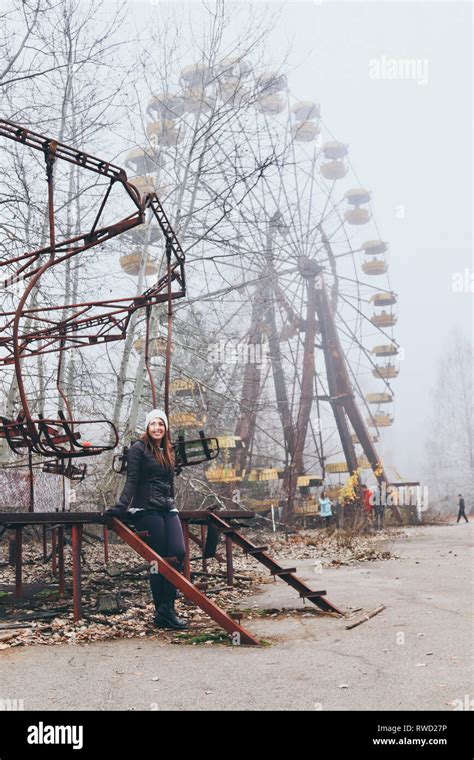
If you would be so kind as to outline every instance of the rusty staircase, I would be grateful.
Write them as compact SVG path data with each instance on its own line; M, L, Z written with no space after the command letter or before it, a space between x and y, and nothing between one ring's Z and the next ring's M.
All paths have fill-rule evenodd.
M184 597L192 602L206 613L221 627L231 635L233 643L241 645L259 645L258 641L235 620L200 591L176 569L171 564L173 558L164 558L159 555L135 532L114 516L111 522L111 526L118 536L146 560L157 564L159 572L182 593Z
M215 512L209 512L208 516L211 524L228 539L237 545L247 554L252 556L269 570L273 576L278 577L299 592L300 597L311 602L325 612L334 612L343 617L344 613L325 597L327 591L323 590L313 591L299 578L295 574L297 568L284 568L266 553L268 546L257 546L247 539Z
M110 526L118 536L148 562L155 562L160 573L181 592L183 596L201 609L222 628L229 633L236 644L259 645L258 640L242 627L238 621L229 615L204 594L173 566L174 557L162 557L146 543L146 532L136 532L116 517L112 517ZM325 590L313 590L303 581L295 575L296 568L284 568L266 553L268 546L258 546L247 539L235 528L214 512L207 510L204 514L211 525L228 540L240 547L245 553L253 557L267 568L275 578L279 578L298 592L303 601L307 600L323 611L343 616L343 612L327 599Z

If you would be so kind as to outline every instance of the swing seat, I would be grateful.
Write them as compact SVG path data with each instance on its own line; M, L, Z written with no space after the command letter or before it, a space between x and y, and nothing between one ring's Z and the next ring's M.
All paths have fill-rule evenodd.
M64 459L97 455L116 447L118 440L118 432L114 424L110 421L105 419L95 420L79 420L75 421L67 420L63 412L58 410L58 419L54 420L44 418L40 413L37 419L26 420L21 413L15 422L0 416L0 438L5 438L10 448L17 454L24 453L20 450L27 448L31 451L43 456L54 457L58 459ZM87 441L80 443L81 433L75 431L74 427L84 425L103 425L104 423L113 429L114 439L111 445L95 445Z
M87 472L87 465L83 465L79 467L75 465L73 465L69 459L66 464L61 458L50 462L45 462L42 468L43 472L62 475L72 481L79 482L79 483L83 481Z

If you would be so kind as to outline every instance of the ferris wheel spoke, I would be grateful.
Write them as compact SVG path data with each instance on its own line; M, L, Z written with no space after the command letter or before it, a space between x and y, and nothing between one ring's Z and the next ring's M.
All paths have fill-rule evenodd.
M203 302L205 301L212 302L214 298L236 291L248 288L249 286L261 284L267 281L274 275L270 274L262 274L261 276L247 281L238 283L212 291L205 292L197 297L186 299L186 304L176 304L175 309L177 311L183 308L188 304L200 301ZM297 271L296 267L289 270L285 274L295 273Z
M286 190L285 183L280 180L278 187L279 195L275 196L274 190L272 184L267 176L263 175L262 180L263 184L274 203L276 211L280 210L280 202L281 193L283 193L286 203L285 214L290 216L290 219L286 218L283 221L287 228L295 248L295 252L297 255L299 247L297 241L294 237L293 228L294 227L293 222L294 218L293 214L290 210L291 206ZM267 220L269 216L268 210L258 194L256 194L255 197L258 204L266 219ZM253 145L249 144L250 151L254 151ZM264 197L268 194L265 192Z
M301 240L306 241L307 239L304 235L303 223L302 214L302 199L300 189L300 184L298 180L296 164L297 165L295 150L295 140L292 140L291 144L291 148L293 160L293 168L294 186L296 191L297 207L298 212L299 234ZM307 247L301 251L307 256ZM284 184L284 191L286 195L286 187Z

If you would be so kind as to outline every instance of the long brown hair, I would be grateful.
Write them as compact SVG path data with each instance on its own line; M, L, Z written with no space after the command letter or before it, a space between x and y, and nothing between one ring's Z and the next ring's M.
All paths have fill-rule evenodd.
M165 425L165 433L159 444L149 435L148 428L141 437L147 447L154 455L159 464L167 469L173 471L175 464L175 456L168 430Z

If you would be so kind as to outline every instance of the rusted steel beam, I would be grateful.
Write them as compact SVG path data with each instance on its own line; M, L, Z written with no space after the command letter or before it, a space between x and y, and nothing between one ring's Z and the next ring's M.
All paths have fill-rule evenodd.
M33 461L31 448L28 452L28 459L29 481L29 511L32 512L34 511L34 499L35 493L34 484Z
M212 512L207 510L182 510L179 512L181 519L200 522L201 520L208 521L209 516L216 513L220 515L221 514L227 519L238 519L236 520L245 519L255 519L255 513L247 510L220 510L216 512Z
M191 541L192 541L200 548L204 551L205 546L199 537L194 534L190 531L189 532L189 537ZM223 563L225 560L221 554L217 552L216 552L214 556L217 561L221 563Z
M84 233L56 242L55 249L56 254L55 265L60 263L99 244L102 244L123 233L131 230L135 227L143 223L143 214L138 211L125 219L97 230L92 238L89 233ZM0 267L8 267L8 277L4 282L5 286L14 282L27 279L35 275L38 269L27 269L42 256L51 252L51 247L47 246L6 259L0 259ZM11 270L13 264L18 264L17 269ZM83 241L81 246L73 246L80 241ZM62 253L64 248L64 255L57 255Z
M78 622L83 617L81 593L81 555L82 533L83 528L82 524L75 522L72 526L72 563L73 585L73 606L74 622Z
M82 151L53 140L35 132L30 129L4 119L0 119L0 135L8 138L44 153L45 151L45 142L55 145L55 152L57 157L110 178L114 178L118 180L126 180L126 174L122 168L91 155L87 154Z
M38 512L34 513L24 512L0 512L0 525L9 525L13 526L26 524L31 525L37 524L46 526L50 524L56 525L59 524L86 523L95 524L93 523L104 524L104 518L103 513L99 512Z
M59 592L59 596L64 596L65 590L65 574L64 551L64 526L59 526L57 530L58 532L58 574Z
M11 526L29 524L66 524L77 523L92 524L96 523L109 525L112 518L101 512L94 511L86 512L37 512L33 513L25 512L0 512L0 525L9 525ZM215 514L209 511L191 510L180 510L179 514L180 520L199 523L202 521L208 521L210 515ZM223 510L216 513L226 519L248 520L255 518L255 513L242 510Z
M239 644L258 645L259 643L252 635L243 628L225 612L203 594L192 584L143 541L121 521L113 516L112 522L113 528L121 538L147 561L157 563L159 572L188 599L205 612L220 626L230 634L235 642Z
M306 282L307 298L306 317L304 323L304 331L303 362L300 389L300 396L294 435L294 445L291 451L291 465L285 474L285 482L287 497L283 511L283 522L290 522L294 516L294 503L296 492L298 476L305 471L304 462L304 452L314 396L315 360L315 344L317 331L316 310L315 281L320 269L319 265L306 257L300 256L298 262L299 272Z
M357 468L357 458L346 415L344 402L348 396L353 396L353 391L342 350L333 315L325 287L323 277L320 273L318 287L315 292L315 306L318 316L329 391L330 395L330 401L349 472L354 472Z
M57 546L57 535L56 530L57 530L54 526L51 530L51 549L52 547L51 556L51 571L54 576L57 572L57 556L56 552Z
M108 528L105 524L103 527L103 533L104 555L104 563L108 565L109 559L109 554L108 533Z
M50 323L47 327L33 329L19 336L18 344L23 358L35 356L108 342L121 340L125 337L131 317L135 311L148 305L152 306L167 301L167 294L161 292L166 284L166 277L164 282L160 281L156 287L149 290L143 301L137 304L138 298L114 299L63 306L51 307L48 311L41 309L21 309L21 317L27 319L30 311L35 313L35 322ZM13 337L9 332L15 320L11 318L0 327L4 335L0 339L0 346L5 350L5 355L0 356L0 364L6 366L14 364L14 348ZM56 322L51 319L55 312L77 308L77 313L70 315L67 321L61 321L60 314ZM186 292L181 288L171 294L171 299L175 300L184 296ZM94 308L104 310L101 314L79 318ZM41 342L45 344L31 349L29 345ZM172 269L172 280L177 279ZM58 344L67 340L62 347ZM4 316L11 317L11 311Z
M303 457L306 439L314 396L315 356L315 344L317 331L316 312L315 281L317 270L309 270L303 266L300 266L300 271L306 283L307 289L307 300L303 354L303 363L300 390L300 394L295 433L295 445L292 460L297 476L305 471Z
M156 194L152 193L147 196L144 203L145 208L150 207L165 237L169 250L173 252L178 261L183 264L185 260L185 255L168 219L164 209ZM181 271L182 279L182 283L184 288L184 267Z
M331 403L335 416L349 471L353 472L357 467L357 459L347 420L349 420L367 458L379 484L389 483L389 479L382 465L368 428L355 400L346 360L342 349L333 314L322 275L320 275L320 286L316 291L316 306L321 330L323 347L328 379L328 385L332 399ZM403 520L397 506L392 506L393 510L398 519Z
M43 560L46 561L47 557L47 528L46 524L43 524L42 529L42 536L43 556Z
M227 583L230 587L234 585L234 578L233 557L233 553L232 542L228 536L225 536L226 565L226 575Z
M205 524L200 526L201 538L202 546L205 547L206 541L206 528ZM207 561L205 557L204 556L204 552L203 550L202 563L202 570L207 573Z
M128 179L124 169L109 162L57 141L34 132L29 129L0 118L0 135L20 143L44 153L54 148L55 158L66 161L80 167L96 173L123 184L130 197L137 207L143 210L150 207L173 253L184 262L184 254L160 202L155 193L148 194L143 200L134 185Z
M19 599L22 595L22 532L23 534L22 528L17 528L15 531L15 597Z

